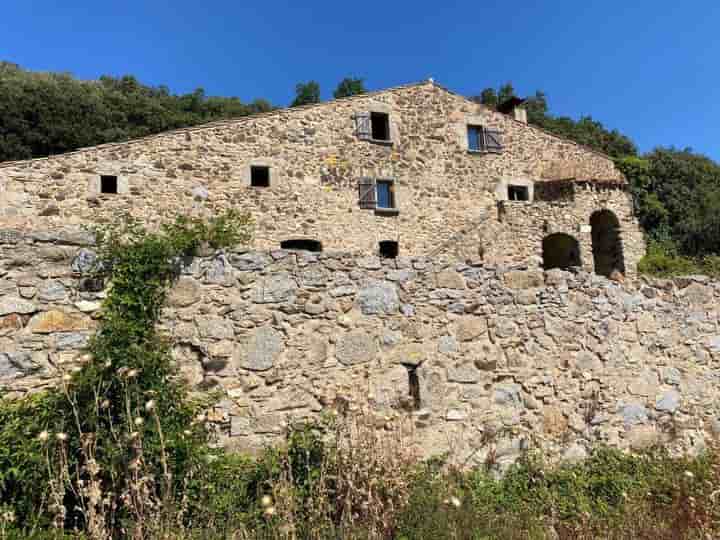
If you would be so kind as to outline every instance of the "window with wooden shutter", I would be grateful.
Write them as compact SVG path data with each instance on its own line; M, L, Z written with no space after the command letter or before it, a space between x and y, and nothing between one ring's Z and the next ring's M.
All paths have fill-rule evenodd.
M358 185L359 189L359 206L363 209L375 209L377 203L375 182L373 178L367 177L361 177Z
M359 112L361 113L356 113L354 117L355 121L356 133L357 137L362 140L372 140L372 129L371 116L370 112Z
M502 143L502 132L498 130L484 129L485 151L492 153L502 153L503 148Z

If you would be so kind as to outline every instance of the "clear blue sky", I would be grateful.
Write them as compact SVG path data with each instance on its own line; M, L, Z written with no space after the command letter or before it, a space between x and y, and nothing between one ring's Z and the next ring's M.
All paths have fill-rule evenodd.
M165 84L178 94L202 86L208 95L236 95L245 100L263 96L278 105L288 105L298 80L317 79L327 99L342 76L363 76L369 88L376 89L432 77L444 85L466 95L477 93L484 87L511 80L521 95L544 89L553 113L576 117L587 114L631 136L644 152L658 145L689 146L720 161L720 2L716 0L616 0L452 1L343 1L153 0L3 0L0 22L0 57L33 70L68 71L81 78L95 78L102 74L133 74L147 84Z

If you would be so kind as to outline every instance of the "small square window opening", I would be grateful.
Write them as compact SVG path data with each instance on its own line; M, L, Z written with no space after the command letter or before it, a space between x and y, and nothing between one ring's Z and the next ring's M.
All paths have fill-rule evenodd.
M393 187L393 181L379 180L376 182L377 196L377 208L384 209L393 209L396 207Z
M474 151L481 151L484 149L482 135L482 126L468 126L468 146L469 150Z
M386 240L379 242L379 253L380 257L385 258L397 258L399 254L399 245L397 241Z
M100 192L104 194L118 194L118 181L117 176L107 175L102 175L100 179Z
M251 166L251 187L270 187L270 168L266 166Z
M385 113L371 112L370 118L371 120L371 135L373 140L382 141L390 141L389 119L389 115Z
M508 200L513 201L529 201L529 190L527 186L521 186L509 185L508 188Z

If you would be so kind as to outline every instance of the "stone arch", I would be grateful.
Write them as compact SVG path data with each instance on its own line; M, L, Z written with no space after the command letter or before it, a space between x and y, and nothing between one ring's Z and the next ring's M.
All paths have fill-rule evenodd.
M594 212L590 218L594 267L594 273L610 277L615 271L625 274L625 266L623 248L620 232L620 224L618 218L612 211L606 209Z
M543 267L546 270L557 268L566 269L576 266L581 266L580 249L578 240L572 236L562 233L555 233L547 236L543 239L542 245Z

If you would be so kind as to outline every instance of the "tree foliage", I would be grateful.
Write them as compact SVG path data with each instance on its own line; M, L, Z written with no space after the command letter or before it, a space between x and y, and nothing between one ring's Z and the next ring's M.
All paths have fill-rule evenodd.
M333 95L335 99L366 93L367 91L364 85L364 79L361 78L345 77L338 85Z
M260 99L248 104L235 97L208 97L201 88L185 95L172 95L166 86L153 87L142 84L135 77L128 75L120 77L104 76L94 81L82 81L64 73L44 73L27 71L14 64L0 61L0 161L24 159L61 153L88 146L140 137L171 129L194 125L222 118L230 118L271 110L272 106L268 101Z
M312 80L305 83L298 83L296 86L296 96L290 106L293 107L309 104L320 103L320 85L315 81Z

